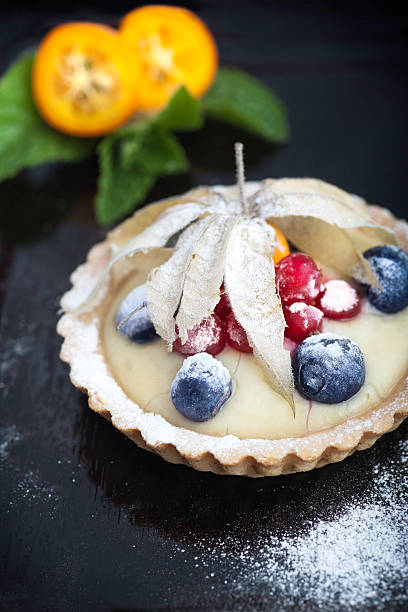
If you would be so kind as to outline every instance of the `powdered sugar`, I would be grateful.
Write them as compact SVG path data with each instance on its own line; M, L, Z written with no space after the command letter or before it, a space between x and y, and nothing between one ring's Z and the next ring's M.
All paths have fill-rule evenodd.
M374 275L381 287L369 286L367 296L370 302L381 311L387 313L394 313L400 311L408 305L408 253L402 249L391 245L373 247L365 252L364 256L369 262Z
M35 501L47 501L51 500L55 502L59 499L59 496L52 485L44 480L36 470L29 469L22 475L16 485L14 494L10 501L10 505L21 503L22 500Z
M408 439L398 443L396 456L383 459L371 468L371 479L366 475L368 490L361 496L353 495L340 504L340 509L333 507L329 495L329 484L333 485L332 479L346 477L357 482L362 475L351 469L328 474L318 482L320 505L327 495L328 508L315 507L301 528L285 521L286 528L276 530L272 526L281 524L271 518L272 524L266 527L256 512L248 537L231 529L231 534L221 538L192 538L196 567L202 567L209 581L215 581L220 568L225 571L223 585L216 587L218 598L223 599L227 593L231 610L258 610L258 605L249 606L248 601L262 602L262 610L321 610L328 611L373 609L377 610L402 609L408 602L406 569L408 562L407 540L408 536L408 521L406 516L408 464ZM275 512L291 515L290 504L291 487L289 487L282 506L276 505ZM315 490L308 488L308 500L312 509L315 499ZM292 518L298 520L304 507L293 510Z
M13 386L17 373L17 365L20 358L30 353L33 347L34 339L27 334L27 331L32 333L33 329L29 330L25 330L25 335L16 339L6 339L2 348L2 352L0 364L0 390L3 390L3 398L7 397L8 393L8 388ZM7 380L7 384L3 381Z
M288 310L293 313L301 313L305 312L306 309L307 311L307 304L300 302L295 302L288 307Z
M357 504L346 509L342 515L332 522L321 521L303 535L278 539L272 535L261 543L257 552L249 548L243 551L240 556L244 572L236 588L267 587L269 597L274 590L283 589L289 601L294 598L322 606L326 609L360 609L368 605L374 605L386 593L390 576L395 580L404 580L407 558L403 543L403 535L408 536L407 528L401 525L400 517L404 510L403 504L397 504L387 511L379 504L361 506Z
M0 432L0 462L6 461L8 458L10 449L22 439L22 437L15 426L11 425L10 427L6 428Z
M190 419L196 421L204 421L215 416L231 394L232 382L228 369L218 360L204 352L187 358L183 363L173 382L171 390L171 398L177 410Z
M350 339L340 335L329 333L325 333L317 335L310 336L300 344L294 353L292 364L295 384L300 393L309 399L330 404L335 404L349 399L360 390L365 380L365 360L360 348Z
M230 384L231 378L227 368L218 360L211 356L210 354L203 352L204 353L199 353L191 357L186 358L175 379L174 383L176 383L180 376L187 374L191 378L199 378L212 372L216 373L218 381L222 384L227 386Z
M154 339L156 335L156 333L147 308L147 288L145 283L136 287L126 296L119 306L116 317L116 325L118 330L134 342L141 343Z
M328 318L348 318L354 316L358 312L360 305L360 299L356 290L349 284L343 280L330 280L325 285L325 293L320 299L320 307Z

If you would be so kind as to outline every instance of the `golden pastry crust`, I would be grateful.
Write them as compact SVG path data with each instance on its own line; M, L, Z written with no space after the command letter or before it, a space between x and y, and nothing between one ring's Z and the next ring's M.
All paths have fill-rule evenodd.
M231 435L218 437L202 434L172 425L160 415L145 412L134 402L127 397L110 373L101 349L100 329L108 299L108 284L100 296L98 305L88 313L80 315L64 314L58 324L57 331L64 338L60 358L70 365L70 379L75 386L88 394L90 408L107 419L140 447L158 454L168 462L187 465L201 471L209 471L219 474L242 475L253 477L272 476L309 470L342 460L356 451L370 448L381 435L395 429L408 415L408 374L397 386L389 397L359 417L352 418L341 424L303 437L274 440L256 439L242 439ZM109 255L109 243L105 241L90 249L86 263L78 267L71 277L73 288L62 297L62 306L78 302L87 296L92 282L107 262ZM395 233L402 247L408 250L408 223L397 219L385 208L367 205L370 214L377 223L391 228Z

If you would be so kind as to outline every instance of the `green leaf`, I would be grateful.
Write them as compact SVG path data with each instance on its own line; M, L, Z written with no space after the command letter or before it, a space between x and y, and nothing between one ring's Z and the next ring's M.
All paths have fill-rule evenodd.
M98 148L100 172L98 179L98 190L95 200L95 212L97 220L101 225L108 225L120 219L133 210L135 204L144 199L155 180L155 176L146 172L140 172L139 169L125 168L120 161L120 142L108 136L100 144ZM117 150L119 146L119 155Z
M201 101L205 113L209 116L245 129L266 140L277 143L283 143L287 141L289 136L289 129L285 107L272 91L266 86L250 75L235 68L220 68L214 84Z
M143 168L149 172L156 174L165 174L167 175L179 173L186 171L188 167L188 161L184 150L175 136L169 133L153 127L145 136L143 146L143 155L139 162Z
M37 111L31 93L31 75L33 60L33 53L24 55L11 66L0 81L0 180L13 177L23 168L55 161L79 161L92 153L95 147L95 140L75 138L56 131L46 124Z
M136 205L142 202L159 175L177 173L185 171L188 165L184 150L174 136L152 125L139 130L127 133L114 133L104 138L98 148L100 167L100 173L98 181L98 191L95 201L95 211L98 222L103 225L107 225L117 221L134 210Z
M184 130L192 130L202 128L203 120L202 110L198 101L192 97L185 87L181 86L172 97L167 105L153 120L154 124L162 129L171 131Z
M178 141L169 131L172 130L197 129L202 126L203 119L201 106L188 92L185 87L181 87L173 96L166 107L158 114L148 117L136 117L117 131L105 137L98 147L100 166L100 174L98 182L98 191L95 202L95 210L98 221L104 226L117 221L133 211L136 205L143 201L158 176L184 172L188 167L188 162L184 151Z

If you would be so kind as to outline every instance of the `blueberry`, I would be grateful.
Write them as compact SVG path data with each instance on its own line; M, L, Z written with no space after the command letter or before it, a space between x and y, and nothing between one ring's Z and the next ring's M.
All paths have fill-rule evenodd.
M301 395L311 400L331 404L335 404L347 400L357 393L363 385L365 380L365 360L360 348L350 339L336 334L325 333L311 336L298 345L293 355L292 364L295 385Z
M365 252L364 256L369 262L372 270L382 288L381 289L372 285L368 286L367 297L371 304L384 313L395 313L405 308L408 304L408 253L402 249L391 245L385 245L372 248Z
M121 303L118 309L116 319L116 325L118 330L132 341L136 343L145 343L155 339L157 335L149 314L147 307L147 286L144 284L137 287L130 292Z
M214 417L220 410L231 394L232 386L232 381L228 370L221 362L207 353L199 353L185 359L173 382L171 390L171 399L176 409L188 419L199 422L206 421Z

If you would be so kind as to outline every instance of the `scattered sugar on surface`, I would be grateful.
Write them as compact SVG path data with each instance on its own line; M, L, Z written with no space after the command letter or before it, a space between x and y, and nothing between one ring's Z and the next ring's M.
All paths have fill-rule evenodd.
M17 503L22 500L35 501L35 500L46 501L52 498L55 501L60 497L56 492L54 487L42 479L37 471L33 470L27 470L21 477L15 487L15 496L10 500L10 504Z
M11 424L11 426L4 429L0 431L0 462L8 460L10 449L23 438L15 426Z
M407 465L407 473L408 471L408 440L403 440L399 442L400 454L400 461L403 466Z
M36 323L30 322L20 319L17 323L19 335L17 338L3 338L0 357L0 389L3 399L7 397L17 382L19 374L19 367L20 363L25 357L31 353L35 344L35 337L38 326ZM3 322L7 325L7 319Z
M406 558L401 535L393 524L404 509L403 504L397 504L385 512L382 506L374 504L364 507L356 506L345 509L345 513L332 522L321 521L307 533L301 536L278 539L272 535L261 541L259 549L254 555L252 547L242 552L240 558L248 570L237 583L237 588L246 589L252 585L263 584L270 588L269 595L278 586L291 598L295 597L315 602L326 601L326 608L351 605L358 608L374 602L372 596L376 598L385 590L390 575L399 580L403 580Z
M245 536L230 535L213 541L203 540L194 542L196 567L202 567L210 582L215 580L220 567L228 568L225 583L234 604L233 610L250 610L249 601L264 602L262 609L268 609L269 602L279 601L279 610L323 610L327 611L372 609L385 610L392 604L396 609L407 604L408 598L407 566L408 562L408 523L406 514L408 466L408 439L398 442L396 458L388 458L373 466L371 483L363 501L352 497L331 517L308 522L301 530L288 528L283 532L276 533L263 526L254 538L245 540ZM222 589L217 582L215 590L222 597ZM396 593L390 593L390 584L396 585ZM185 550L181 545L179 551Z
M5 497L9 513L17 506L24 505L29 508L32 503L46 504L48 514L53 513L56 509L56 504L60 501L61 497L55 485L49 482L41 476L40 472L34 467L28 467L21 463L21 458L20 443L27 441L27 434L20 433L14 424L0 429L0 473L1 477L8 480L9 487L3 487L0 491L0 496Z

